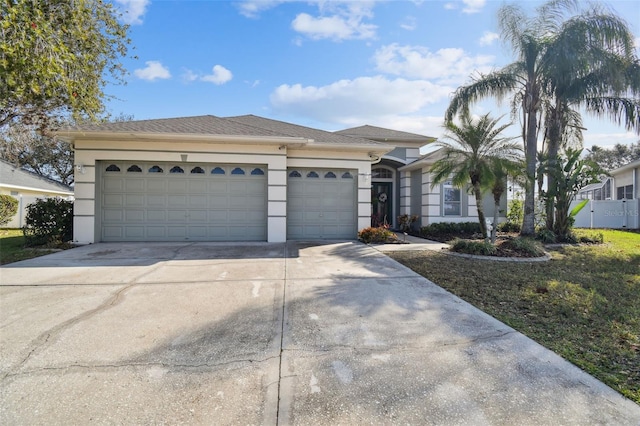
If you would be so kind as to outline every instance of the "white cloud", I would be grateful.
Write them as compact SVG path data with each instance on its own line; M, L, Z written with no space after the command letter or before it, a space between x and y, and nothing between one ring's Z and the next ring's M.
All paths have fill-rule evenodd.
M447 48L432 52L427 48L420 46L403 46L396 43L379 48L375 53L373 58L378 70L387 73L412 78L435 79L442 83L460 83L466 80L474 71L487 72L491 70L495 60L494 56L482 55L471 56L462 49L456 48Z
M424 80L388 79L382 76L362 77L351 80L341 80L325 86L304 86L300 84L289 85L285 84L278 87L271 95L270 100L274 109L280 112L310 117L325 122L336 122L345 124L369 122L395 116L415 114L427 105L446 100L454 88L447 86L440 86Z
M481 46L487 46L493 44L494 41L499 39L499 34L493 32L487 31L485 31L482 36L478 41Z
M153 81L159 79L167 79L171 78L171 73L170 75L169 69L164 66L158 61L145 61L146 67L134 70L134 75L140 79L149 81Z
M212 74L201 76L200 80L213 83L217 85L221 85L226 83L232 79L233 77L232 73L226 68L220 65L215 65L212 69Z
M406 17L405 21L400 24L400 27L408 31L412 31L416 29L417 27L417 22L416 18L412 16L407 16L409 17Z
M244 16L250 18L256 18L264 11L275 7L281 4L286 2L286 0L249 0L236 3L240 13Z
M143 23L142 18L146 12L147 8L151 2L150 0L115 0L119 10L123 13L121 19L125 24L138 25Z
M337 41L348 39L369 39L375 37L377 26L364 22L364 20L373 17L373 7L376 2L368 1L334 1L328 2L318 1L320 16L315 17L305 13L299 13L292 22L292 28L296 31L314 40L329 39Z
M485 6L486 0L462 0L462 1L465 6L462 11L465 13L470 14L476 13L480 12L483 7Z
M462 12L468 14L472 14L480 12L485 5L487 0L462 0ZM448 10L454 10L459 9L460 4L457 2L448 2L444 4L444 8Z
M626 132L622 131L617 133L592 133L586 130L583 134L584 138L583 145L586 149L591 149L595 144L601 148L611 148L617 144L631 144L639 141L638 135L633 132Z
M198 75L192 71L188 69L184 69L182 76L183 81L188 82L192 82L197 80L198 79Z

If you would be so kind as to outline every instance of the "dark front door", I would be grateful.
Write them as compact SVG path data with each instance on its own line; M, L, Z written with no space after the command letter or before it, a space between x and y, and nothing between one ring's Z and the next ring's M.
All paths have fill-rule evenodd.
M392 209L392 182L374 182L372 185L372 212L371 225L375 227L380 226L393 224Z

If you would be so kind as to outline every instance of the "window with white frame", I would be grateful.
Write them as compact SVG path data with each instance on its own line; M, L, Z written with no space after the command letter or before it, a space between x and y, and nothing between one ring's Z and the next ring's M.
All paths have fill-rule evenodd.
M461 216L461 192L460 188L453 186L451 181L447 181L442 184L443 204L443 216Z

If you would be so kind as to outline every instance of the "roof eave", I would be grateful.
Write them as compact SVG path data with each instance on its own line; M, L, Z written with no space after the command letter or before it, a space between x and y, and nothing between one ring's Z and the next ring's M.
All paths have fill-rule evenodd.
M20 185L15 185L3 183L0 183L1 187L12 189L24 190L36 192L43 192L55 194L66 195L74 195L74 190L67 191L60 189L61 190L49 189L39 188Z
M303 146L313 141L313 139L299 137L279 136L228 135L210 134L176 133L161 133L139 132L107 132L85 131L57 131L57 136L69 142L80 139L109 140L139 140L162 141L166 140L177 141L175 140L211 143L232 143L245 142L255 144L267 144L294 146Z

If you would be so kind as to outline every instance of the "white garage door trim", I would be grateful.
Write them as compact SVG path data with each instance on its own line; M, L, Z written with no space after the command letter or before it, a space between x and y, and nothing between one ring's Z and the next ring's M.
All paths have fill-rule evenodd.
M188 163L103 161L99 163L100 186L99 203L100 221L99 230L102 241L267 241L267 169L265 165L238 164L206 164Z
M295 240L308 239L355 239L357 234L357 174L356 170L298 168L288 170L287 176L287 239Z

